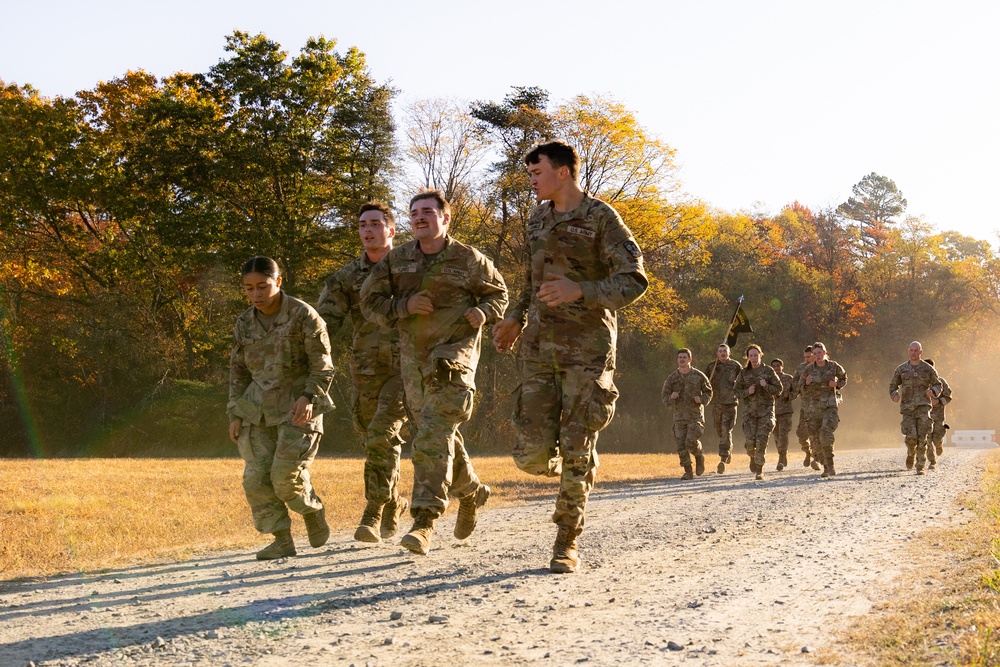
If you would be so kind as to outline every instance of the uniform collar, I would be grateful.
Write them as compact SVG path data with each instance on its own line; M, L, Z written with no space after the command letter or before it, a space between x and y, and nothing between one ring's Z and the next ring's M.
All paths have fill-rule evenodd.
M588 193L584 191L582 201L576 208L568 212L563 213L555 210L553 201L548 201L548 213L557 221L585 218L594 202L593 197Z

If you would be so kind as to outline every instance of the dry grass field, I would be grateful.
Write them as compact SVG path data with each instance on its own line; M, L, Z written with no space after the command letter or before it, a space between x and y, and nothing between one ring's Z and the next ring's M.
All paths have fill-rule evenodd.
M198 551L233 548L257 549L267 541L254 530L241 485L242 461L235 459L61 459L57 460L5 460L0 463L4 473L0 479L0 580L91 570L171 558L182 558ZM327 507L328 520L334 532L354 529L364 507L361 459L318 459L311 468L314 482ZM474 458L477 473L494 490L488 508L514 503L538 496L555 498L555 482L520 473L508 457ZM676 455L643 454L600 455L599 484L681 475ZM403 461L401 491L408 498L412 487L412 466L409 460ZM293 532L300 537L305 533L300 517L294 516Z
M1000 666L1000 450L990 455L979 496L963 499L971 521L961 528L928 530L912 546L913 564L921 572L947 584L930 588L919 574L904 582L896 582L891 602L882 605L872 614L857 621L848 634L850 643L869 656L874 664L908 666L951 664L978 666Z

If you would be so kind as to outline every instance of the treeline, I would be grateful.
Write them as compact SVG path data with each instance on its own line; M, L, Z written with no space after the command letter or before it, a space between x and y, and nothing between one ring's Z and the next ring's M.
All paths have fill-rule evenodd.
M227 39L227 56L203 74L179 73L162 80L134 71L71 97L44 98L30 87L0 83L0 345L0 455L217 455L232 452L225 437L224 404L232 323L246 305L238 286L238 266L251 254L267 254L280 261L288 292L315 303L324 276L359 253L353 213L369 198L405 203L418 187L441 187L454 204L452 234L491 255L514 293L520 289L524 220L534 202L520 157L533 142L550 137L563 137L579 148L584 188L615 204L642 246L652 286L642 301L620 313L619 412L602 441L610 449L672 449L658 392L678 346L691 346L701 367L724 334L735 298L742 294L755 332L750 338L794 367L803 344L822 339L853 376L845 410L878 396L911 339L921 339L950 381L960 361L996 356L1000 301L1000 258L989 244L906 215L906 200L891 179L872 173L860 180L849 200L833 210L814 210L795 202L777 214L716 211L682 193L673 149L642 126L628 108L614 99L583 96L553 104L543 89L518 86L499 101L419 100L393 114L396 89L374 80L360 51L338 52L333 41L313 38L292 58L264 36L236 32ZM464 430L473 449L504 451L510 440L507 395L517 382L513 359L487 351L480 367L477 413ZM350 427L346 332L333 332L338 410L327 419L326 453L359 452ZM983 363L961 368L968 387L992 375Z

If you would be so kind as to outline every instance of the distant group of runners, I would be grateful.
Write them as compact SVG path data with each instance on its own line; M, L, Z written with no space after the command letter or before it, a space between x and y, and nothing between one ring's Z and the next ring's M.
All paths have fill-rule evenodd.
M677 369L667 377L660 395L664 404L673 408L673 432L685 481L706 471L701 439L705 429L705 407L710 405L719 447L718 474L724 473L732 460L732 431L736 423L738 402L743 401L743 428L750 470L762 481L767 443L773 432L778 450L777 471L788 467L787 451L794 412L792 401L801 398L797 436L805 457L802 465L820 471L823 478L835 476L834 435L840 421L841 390L848 381L845 369L827 356L826 346L818 341L804 348L803 359L793 374L785 374L783 360L775 357L768 366L762 362L763 352L758 344L750 344L745 350L746 366L731 359L729 344L718 346L715 359L702 372L693 366L692 352L686 348L677 351ZM923 348L917 340L908 345L908 360L896 368L889 384L890 399L900 404L901 426L907 449L905 466L920 475L936 466L937 456L942 455L945 430L945 407L952 399L951 387L936 371L932 360L922 360Z

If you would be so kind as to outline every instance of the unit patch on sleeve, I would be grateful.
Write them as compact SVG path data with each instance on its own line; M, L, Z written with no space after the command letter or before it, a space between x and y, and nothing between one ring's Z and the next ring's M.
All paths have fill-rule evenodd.
M640 249L636 243L630 239L624 242L623 245L624 249L631 255L636 258L640 258L642 254Z

